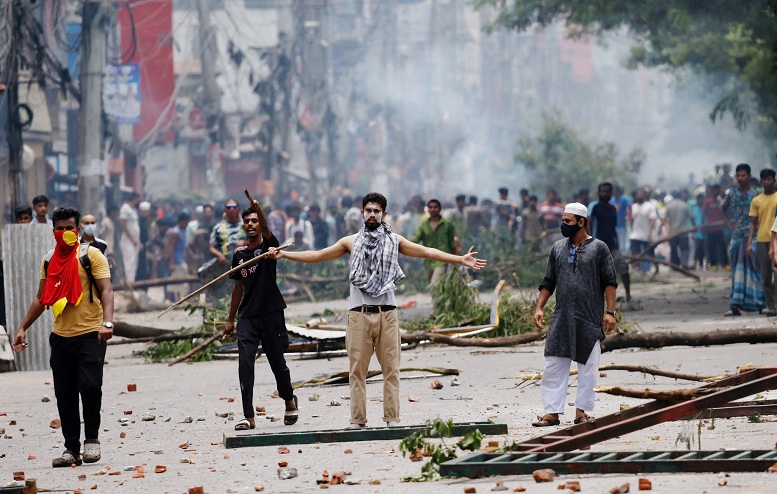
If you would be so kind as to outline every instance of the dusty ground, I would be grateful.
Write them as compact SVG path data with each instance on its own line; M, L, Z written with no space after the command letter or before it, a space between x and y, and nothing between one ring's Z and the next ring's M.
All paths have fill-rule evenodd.
M50 460L62 451L61 432L49 428L50 420L57 417L50 372L1 373L0 424L7 438L0 439L0 486L11 480L15 470L37 478L39 487L68 492L96 487L96 492L186 492L189 487L203 485L206 492L254 492L260 485L267 492L296 492L320 489L315 483L323 470L351 472L348 478L363 482L355 486L333 486L329 489L365 492L462 492L467 486L486 493L501 479L510 490L523 485L528 493L556 493L558 483L578 479L584 492L601 493L629 481L636 492L637 475L600 475L564 476L549 484L537 484L528 476L510 476L497 479L458 479L429 483L402 483L401 478L419 474L421 467L398 454L398 441L386 441L290 446L290 454L280 454L277 447L226 449L220 441L235 423L215 415L229 411L241 416L236 361L176 365L148 364L132 354L141 344L110 346L105 374L102 433L103 457L101 462L72 469L52 470ZM502 441L525 440L539 432L529 424L542 409L538 385L524 384L517 376L542 370L542 348L541 344L509 349L478 349L425 346L403 353L403 367L435 366L461 369L460 387L450 387L451 377L441 378L445 388L434 392L429 386L434 377L420 377L420 373L403 375L402 386L402 418L404 424L419 424L435 416L462 422L493 418L509 424L508 436L487 438ZM756 315L744 316L733 320L720 317L727 307L727 279L725 273L709 273L700 285L678 276L663 275L659 283L636 283L633 290L645 310L625 314L645 331L677 330L699 331L723 328L772 326L775 320ZM667 423L592 446L593 451L685 450L677 435L689 435L705 449L774 449L777 426L772 422L751 423L743 417L703 424L700 439L696 422ZM745 345L704 348L673 347L657 351L627 350L604 354L601 363L638 363L691 373L716 374L735 371L739 364L774 365L775 344ZM654 493L704 492L777 493L777 474L735 472L729 477L711 474L650 474ZM258 431L305 431L346 427L348 417L347 386L299 389L301 419L292 428L258 417ZM348 362L343 357L328 359L288 361L294 381L346 370ZM693 387L688 383L630 373L609 371L599 384L659 388ZM276 386L264 357L257 362L256 405L266 406L269 414L282 415L283 401L270 397ZM344 301L314 304L295 304L286 312L290 319L303 320L325 308L344 310ZM380 425L382 385L378 382L368 385L370 425ZM596 412L601 415L615 411L622 403L635 404L638 400L599 395ZM124 320L140 324L157 324L155 313L123 315ZM298 477L281 481L277 474L279 460L298 470ZM166 328L177 328L191 321L180 311L163 320ZM429 306L428 296L404 297L417 301L416 315ZM135 478L125 467L144 466L146 478ZM154 474L155 465L166 465L166 473ZM422 397L419 403L407 402L409 394ZM156 416L155 421L140 421L147 412ZM106 467L120 475L97 475ZM127 393L128 383L137 383L137 392ZM318 401L307 401L313 392L322 395ZM340 407L327 406L333 399L343 403ZM126 427L119 424L122 417L132 420ZM381 485L367 485L368 480L379 480ZM777 398L777 392L765 394L767 398ZM574 386L568 400L574 401ZM47 394L53 401L41 402ZM572 409L564 418L570 422ZM183 423L189 415L195 421Z

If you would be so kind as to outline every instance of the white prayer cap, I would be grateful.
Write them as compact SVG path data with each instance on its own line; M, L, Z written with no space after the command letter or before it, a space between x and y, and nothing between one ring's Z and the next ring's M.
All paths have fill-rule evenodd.
M140 202L138 206L139 210L151 210L151 206L150 202L144 201L142 202Z
M577 215L583 217L588 217L588 210L586 206L580 203L570 203L565 206L564 213L569 213Z
M664 198L663 202L666 203L670 202L670 201L674 200L674 198L671 194L667 194Z

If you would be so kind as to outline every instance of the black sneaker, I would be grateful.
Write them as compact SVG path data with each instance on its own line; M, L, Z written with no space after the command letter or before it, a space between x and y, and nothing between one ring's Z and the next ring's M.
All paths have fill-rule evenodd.
M81 456L69 450L65 450L61 456L53 459L52 462L52 467L57 468L70 467L74 464L79 467L82 463Z

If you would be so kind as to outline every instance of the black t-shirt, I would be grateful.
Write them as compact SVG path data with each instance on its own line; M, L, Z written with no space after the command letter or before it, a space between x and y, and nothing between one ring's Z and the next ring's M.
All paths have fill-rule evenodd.
M611 251L619 249L618 239L616 230L617 222L617 210L614 206L610 204L603 206L601 202L597 202L592 208L591 217L593 221L592 227L593 236L602 241L608 246Z
M277 261L272 259L263 259L231 274L229 278L242 282L244 286L244 294L238 310L238 318L254 317L287 308L276 282L276 269ZM263 239L263 243L253 251L246 246L237 248L234 252L232 263L233 268L265 252L271 247L279 247L279 242L274 235L269 239Z

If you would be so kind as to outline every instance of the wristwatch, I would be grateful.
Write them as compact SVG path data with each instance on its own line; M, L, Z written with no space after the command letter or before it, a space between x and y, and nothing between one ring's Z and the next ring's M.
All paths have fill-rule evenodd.
M606 311L606 314L611 315L614 317L616 317L616 311Z
M103 321L102 326L108 327L106 328L113 329L114 327L114 326L113 322L104 322Z

